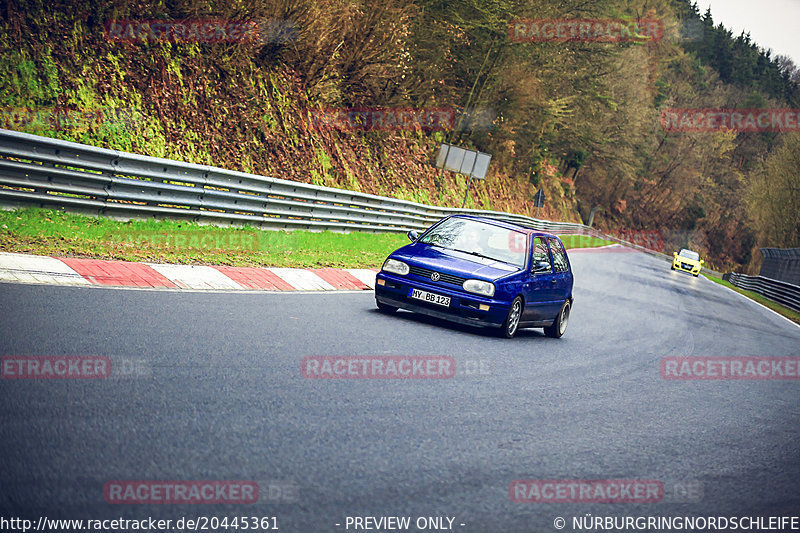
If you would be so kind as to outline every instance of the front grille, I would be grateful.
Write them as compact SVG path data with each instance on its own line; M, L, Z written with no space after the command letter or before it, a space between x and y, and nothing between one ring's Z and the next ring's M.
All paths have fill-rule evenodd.
M439 282L443 282L452 284L462 286L466 278L462 278L457 276L439 272L440 277ZM430 282L431 274L435 271L417 266L410 266L410 273L424 278Z

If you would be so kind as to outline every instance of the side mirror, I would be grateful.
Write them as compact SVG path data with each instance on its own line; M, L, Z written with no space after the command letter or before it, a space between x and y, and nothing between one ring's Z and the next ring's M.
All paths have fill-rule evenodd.
M673 256L676 257L677 257L677 252L673 252Z
M410 230L407 234L408 238L413 242L417 240L419 237L419 232L416 230Z

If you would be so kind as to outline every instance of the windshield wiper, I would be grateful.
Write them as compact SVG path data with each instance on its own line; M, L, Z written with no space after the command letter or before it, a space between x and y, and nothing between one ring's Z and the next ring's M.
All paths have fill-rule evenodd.
M493 257L491 257L487 256L478 252L462 250L455 250L465 253L479 257L496 261L507 262Z
M504 263L515 267L516 268L522 268L516 264L506 260L488 256L478 252L462 250L455 250L461 252L490 260Z

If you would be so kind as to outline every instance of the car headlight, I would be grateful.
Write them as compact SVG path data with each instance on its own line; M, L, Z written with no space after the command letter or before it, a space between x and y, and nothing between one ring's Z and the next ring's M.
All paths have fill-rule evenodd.
M383 265L382 269L388 272L397 274L401 275L405 275L409 273L409 266L405 263L394 259L388 258Z
M493 283L480 280L473 279L469 279L464 282L462 286L465 290L469 292L487 296L492 297L495 292L495 287Z

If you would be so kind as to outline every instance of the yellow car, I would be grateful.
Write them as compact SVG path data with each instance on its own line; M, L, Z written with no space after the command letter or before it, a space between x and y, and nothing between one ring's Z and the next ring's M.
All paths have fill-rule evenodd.
M689 272L696 277L698 276L702 268L704 261L701 260L698 253L687 249L681 249L680 252L674 252L671 270L677 270Z

